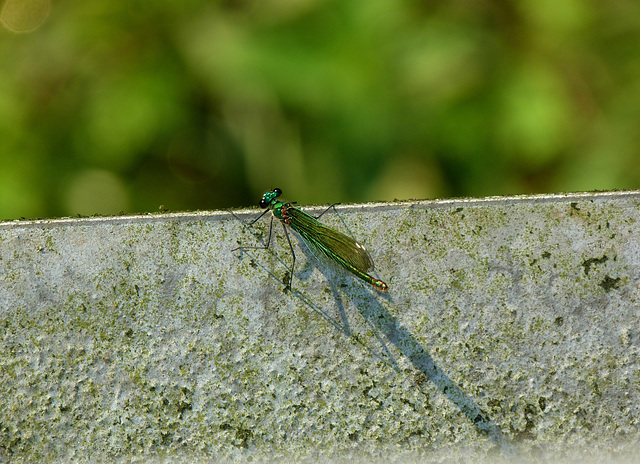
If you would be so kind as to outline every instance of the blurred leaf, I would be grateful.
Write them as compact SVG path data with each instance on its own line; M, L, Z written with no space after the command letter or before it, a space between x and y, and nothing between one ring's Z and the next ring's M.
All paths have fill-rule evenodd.
M4 217L112 212L119 208L134 211L157 210L160 203L173 210L253 204L262 192L276 184L301 203L451 195L475 195L616 187L637 188L640 184L638 157L640 114L640 5L630 0L601 4L581 0L504 2L402 2L398 0L290 0L208 2L199 0L81 2L76 0L53 3L45 16L27 6L49 5L43 0L32 3L4 2L5 14L41 21L37 27L22 27L22 33L13 33L6 20L0 42L0 157L2 176L0 215ZM112 203L100 196L114 195Z

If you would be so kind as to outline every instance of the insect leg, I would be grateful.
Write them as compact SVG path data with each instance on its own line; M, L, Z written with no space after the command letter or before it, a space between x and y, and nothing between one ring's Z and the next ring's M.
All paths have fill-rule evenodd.
M332 208L340 220L350 236L355 240L355 238L351 232L349 228L339 212L337 210L334 206L341 204L339 203L335 203L331 205L316 217L317 220Z
M335 203L331 205L321 213L317 216L316 215L316 219L318 219L328 211L333 208L336 213L337 213L337 209L336 211L335 207L337 205L341 203Z
M292 245L287 229L284 223L284 221L282 224L291 252L293 258L291 266L289 280L288 289L291 290L293 275L296 258L293 246Z
M271 210L267 209L264 211L258 216L248 223L244 221L233 212L234 211L228 210L229 214L230 213L239 221L246 226L250 226L257 222L260 219L268 212Z
M266 245L262 246L242 246L242 245L231 250L231 251L235 251L239 249L268 249L269 247L272 234L273 220L273 215L271 218L269 231L268 238ZM261 215L255 220L248 224L245 223L245 225L250 225L256 222L256 220L263 216L266 212Z

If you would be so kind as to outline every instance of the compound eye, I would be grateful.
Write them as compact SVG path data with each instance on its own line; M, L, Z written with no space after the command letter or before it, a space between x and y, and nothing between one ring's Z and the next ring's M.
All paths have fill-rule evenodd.
M282 193L282 190L278 188L274 188L273 193L275 193L278 198Z
M262 198L259 203L259 206L262 208L267 208L267 206L268 206L266 201L265 198Z

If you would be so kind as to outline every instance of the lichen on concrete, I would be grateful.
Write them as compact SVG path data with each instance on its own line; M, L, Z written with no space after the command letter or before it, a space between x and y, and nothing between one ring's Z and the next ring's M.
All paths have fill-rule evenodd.
M384 459L442 461L456 456L462 460L530 458L545 459L597 449L612 454L636 453L640 416L640 309L640 192L609 193L411 202L337 207L352 233L371 250L379 276L391 287L387 296L317 259L297 244L293 292L284 288L291 257L280 227L274 228L274 250L230 251L239 244L264 243L269 222L248 229L228 213L190 213L126 217L7 222L0 225L0 461L112 461L136 459L294 461L330 458L336 461ZM334 214L322 218L333 227L344 227Z

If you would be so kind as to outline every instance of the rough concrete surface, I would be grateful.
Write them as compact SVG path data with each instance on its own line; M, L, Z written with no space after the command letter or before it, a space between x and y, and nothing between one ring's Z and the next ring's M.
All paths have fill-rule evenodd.
M372 252L378 276L390 286L387 294L316 258L293 238L297 259L292 292L284 289L291 257L280 223L274 223L274 250L232 251L238 244L258 245L267 241L268 216L249 229L226 211L120 217L5 222L0 224L0 462L217 462L226 460L292 462L508 462L512 461L625 462L638 456L640 413L640 192L593 193L342 206L320 220L342 231L345 225ZM259 211L236 212L246 220Z

